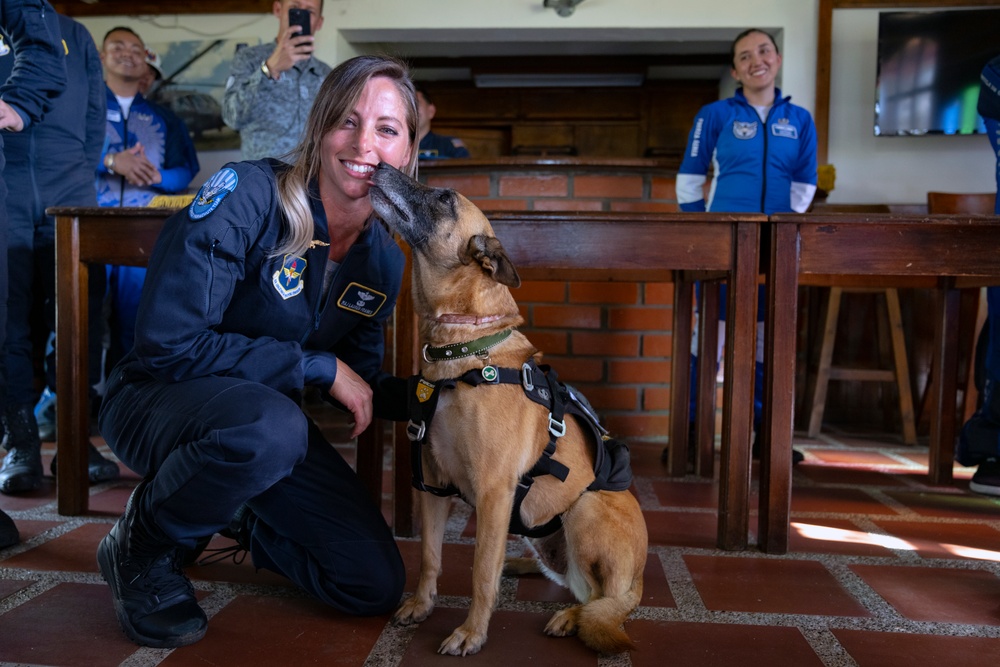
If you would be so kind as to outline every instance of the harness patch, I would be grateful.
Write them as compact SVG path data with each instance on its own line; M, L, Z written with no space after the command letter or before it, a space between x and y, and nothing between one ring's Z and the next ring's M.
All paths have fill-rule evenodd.
M756 136L758 128L758 122L754 121L750 122L734 121L733 126L733 133L736 138L744 140L752 139Z
M427 381L420 377L415 390L416 399L421 403L424 403L431 398L435 389L435 385Z
M307 265L307 260L296 255L285 254L281 268L274 273L272 279L272 284L281 297L286 300L301 293L304 287L304 281L302 275Z
M387 300L387 295L352 281L347 287L336 303L340 308L360 314L367 317L372 317L377 313Z
M215 174L203 185L189 207L189 217L193 220L199 220L206 217L215 210L226 196L235 190L238 183L238 175L232 168L226 167Z

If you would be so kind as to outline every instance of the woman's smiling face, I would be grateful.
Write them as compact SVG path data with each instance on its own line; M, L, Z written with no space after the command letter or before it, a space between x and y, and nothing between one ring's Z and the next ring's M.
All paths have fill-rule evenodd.
M323 164L320 176L321 191L324 195L347 201L367 197L370 177L379 161L405 171L410 159L413 147L409 135L405 102L395 82L387 77L373 77L366 84L356 106L341 125L330 130L322 139Z
M762 90L773 86L782 62L782 58L768 35L760 32L751 32L738 41L734 47L734 60L731 72L733 77L747 89Z

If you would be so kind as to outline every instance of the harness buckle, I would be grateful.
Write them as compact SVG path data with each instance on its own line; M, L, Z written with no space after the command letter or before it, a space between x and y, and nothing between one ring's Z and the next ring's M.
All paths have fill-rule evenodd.
M526 392L530 392L534 390L533 379L533 371L531 366L526 362L522 365L521 374L521 379L523 387Z
M551 413L549 415L549 422L548 429L551 435L557 438L565 436L566 431L565 420L559 421L554 420Z
M410 419L406 427L406 433L409 440L415 442L423 440L426 430L426 425L424 421L421 421L419 425Z

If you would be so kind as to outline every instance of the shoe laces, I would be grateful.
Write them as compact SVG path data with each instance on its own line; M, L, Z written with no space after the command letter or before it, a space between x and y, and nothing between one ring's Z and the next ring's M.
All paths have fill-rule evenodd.
M231 558L234 564L239 565L243 563L248 553L247 549L237 543L229 546L211 549L206 549L203 556L197 562L198 565L205 566L225 561Z
M148 592L155 594L158 600L162 603L176 597L185 597L193 595L194 589L192 584L183 573L177 562L177 553L175 548L169 551L150 558L147 563L142 563L142 559L133 559L129 565L138 566L135 575L131 577L129 584L137 586Z

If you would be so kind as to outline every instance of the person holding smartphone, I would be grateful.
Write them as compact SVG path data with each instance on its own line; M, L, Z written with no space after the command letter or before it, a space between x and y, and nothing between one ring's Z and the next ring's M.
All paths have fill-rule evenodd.
M275 42L240 48L234 56L223 100L223 120L230 127L240 132L242 156L246 160L275 157L287 162L292 160L291 152L301 139L309 111L322 82L332 68L313 56L315 35L323 25L323 0L274 0L272 11L279 21L279 30Z

